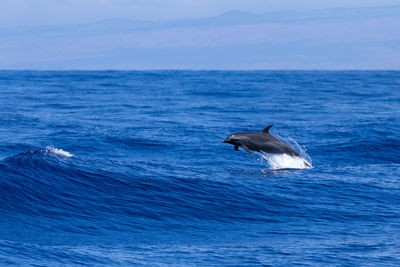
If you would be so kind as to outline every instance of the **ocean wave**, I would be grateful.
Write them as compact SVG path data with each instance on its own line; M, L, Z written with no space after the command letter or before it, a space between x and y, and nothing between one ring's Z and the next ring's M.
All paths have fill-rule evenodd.
M11 156L5 159L7 161L17 158L20 158L21 156L28 155L46 155L50 156L71 158L76 156L71 153L62 149L56 148L52 146L47 146L43 149L31 150L17 154L18 155Z
M85 162L78 159L71 160L59 160L68 152L53 148L38 149L18 154L0 162L0 174L3 178L0 182L0 210L7 211L7 216L13 218L23 215L34 216L46 216L62 223L65 217L74 218L70 225L63 227L69 231L87 231L81 229L80 220L93 221L103 218L94 229L88 229L87 232L100 231L108 227L116 227L119 231L126 228L145 229L156 226L162 228L169 223L185 220L215 221L228 222L234 220L245 221L250 219L254 221L264 221L279 220L275 211L278 206L285 209L284 200L278 200L267 195L260 195L256 200L252 198L254 190L250 187L234 186L229 183L221 181L211 181L193 177L189 179L171 175L168 171L161 173L157 171L153 173L148 168L146 176L134 171L140 169L132 166L132 172L111 172L92 167L84 167ZM138 168L143 164L137 163Z
M65 157L71 158L69 157L74 157L74 155L67 151L62 150L64 149L59 149L52 146L47 146L44 150L40 150L44 153L51 154L58 156Z

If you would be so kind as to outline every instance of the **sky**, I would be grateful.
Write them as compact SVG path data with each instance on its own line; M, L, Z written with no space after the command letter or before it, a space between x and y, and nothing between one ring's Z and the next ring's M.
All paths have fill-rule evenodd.
M123 0L1 0L0 5L0 69L400 69L400 12L400 1L392 0L279 0Z
M0 3L0 26L43 25L51 25L74 24L85 23L108 19L120 18L142 20L160 20L215 16L233 10L239 10L257 13L263 13L288 10L292 11L299 10L311 10L331 8L356 7L384 6L399 5L399 0L294 0L204 0L55 0L2 0Z

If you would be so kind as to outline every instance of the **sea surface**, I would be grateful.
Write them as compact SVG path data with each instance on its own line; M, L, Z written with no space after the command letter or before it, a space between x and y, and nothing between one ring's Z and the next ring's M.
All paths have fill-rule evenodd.
M60 266L65 265L110 266L116 265L176 266L400 266L400 72L389 71L90 71L0 71L0 265ZM283 155L251 154L220 142L233 132L258 131L272 124L270 132L293 146L313 167L306 167L301 160Z

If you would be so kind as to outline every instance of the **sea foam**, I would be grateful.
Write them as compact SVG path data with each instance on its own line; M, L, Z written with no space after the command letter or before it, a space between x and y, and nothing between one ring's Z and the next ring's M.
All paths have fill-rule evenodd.
M46 153L53 154L58 156L67 157L74 157L74 155L69 152L62 150L64 149L59 149L52 146L48 146L41 152Z

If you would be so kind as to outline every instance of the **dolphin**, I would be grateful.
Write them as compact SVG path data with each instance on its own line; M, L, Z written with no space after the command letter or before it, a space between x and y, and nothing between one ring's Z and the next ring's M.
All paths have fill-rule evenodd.
M279 139L269 133L269 129L273 126L269 125L259 132L248 132L234 133L228 136L222 143L228 143L234 145L235 150L239 151L239 146L249 153L252 153L252 151L262 152L276 154L287 154L291 156L301 157L299 153L296 150L286 143Z

